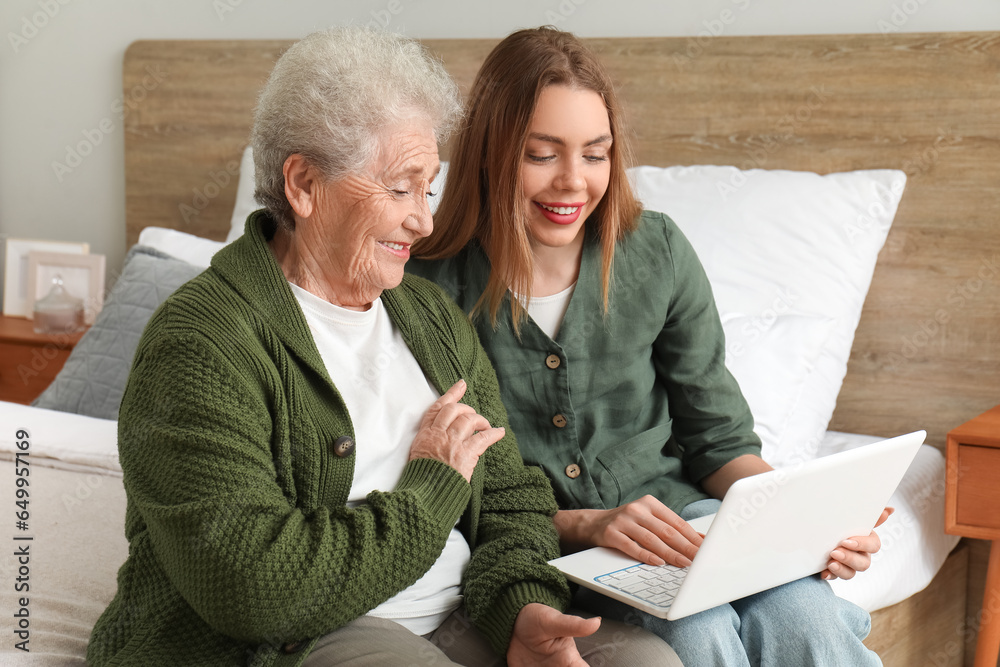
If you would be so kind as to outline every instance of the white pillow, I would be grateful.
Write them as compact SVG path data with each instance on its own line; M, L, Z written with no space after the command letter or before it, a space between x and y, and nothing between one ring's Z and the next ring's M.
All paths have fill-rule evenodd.
M156 227L147 227L140 232L138 244L151 247L178 259L203 268L207 268L213 255L228 243L215 241L175 230Z
M819 317L773 313L755 317L727 315L723 322L726 341L726 365L741 387L754 417L754 430L762 440L765 458L774 453L799 405L804 386L835 326L834 320Z
M803 371L802 389L781 433L764 433L764 458L776 466L813 457L831 418L844 376L853 340L878 254L885 240L905 185L905 173L895 170L870 170L821 175L809 172L746 170L723 166L639 167L629 172L644 207L668 214L684 232L700 257L713 288L723 322L739 317L765 322L777 315L793 315L832 321L829 334L814 356L804 343L782 351L784 332L775 331L760 343L766 347L766 359L786 359L790 367ZM787 387L777 385L787 370L776 368L743 388L749 402L759 411L768 400L757 393L786 400ZM731 359L727 364L735 374L746 361ZM767 414L781 414L779 407L767 405ZM775 384L765 383L772 376Z
M243 234L247 216L261 206L254 200L255 177L252 147L248 145L245 149L242 156L235 204L231 219L231 226L225 242L231 242ZM432 213L436 210L447 173L448 163L442 161L440 172L430 186L431 192L437 195L429 198L430 208Z

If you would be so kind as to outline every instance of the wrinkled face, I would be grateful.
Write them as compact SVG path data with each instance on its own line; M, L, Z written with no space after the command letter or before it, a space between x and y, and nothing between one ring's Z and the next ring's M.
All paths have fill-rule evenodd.
M414 121L401 126L386 128L380 138L377 155L371 164L356 174L321 185L317 193L315 210L310 222L314 234L310 235L311 251L321 264L323 277L340 297L343 306L369 304L384 290L398 286L402 279L411 244L432 232L432 221L427 200L430 183L439 170L438 146L430 122Z
M553 84L542 90L530 122L521 171L521 185L525 200L529 236L533 245L559 247L582 241L585 221L601 200L607 190L610 177L610 152L612 141L609 117L602 97L594 91Z

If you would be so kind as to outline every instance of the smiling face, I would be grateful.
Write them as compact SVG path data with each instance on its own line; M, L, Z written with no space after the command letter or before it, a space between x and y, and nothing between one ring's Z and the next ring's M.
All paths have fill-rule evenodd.
M400 285L412 243L430 233L432 222L427 200L429 185L439 169L436 138L430 123L416 122L383 131L375 160L358 173L335 181L320 181L312 188L310 214L297 219L295 237L298 270L293 282L337 305L353 308L365 308L385 290Z
M521 187L524 194L529 237L534 248L539 245L554 248L582 245L585 221L598 205L607 190L611 172L610 153L612 138L608 113L602 97L592 90L572 88L564 85L552 85L542 89L531 119L521 169Z

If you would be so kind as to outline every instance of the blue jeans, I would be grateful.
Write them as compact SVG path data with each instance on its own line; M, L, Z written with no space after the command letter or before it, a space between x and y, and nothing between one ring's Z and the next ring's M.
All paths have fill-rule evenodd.
M862 644L870 629L870 615L861 608L834 595L828 583L814 575L675 621L658 618L585 588L579 589L572 605L588 612L642 627L661 637L674 649L684 664L690 667L806 666L829 667L838 666L865 667L882 665L880 658ZM703 500L688 505L681 513L682 518L689 520L717 511L720 503L716 500Z

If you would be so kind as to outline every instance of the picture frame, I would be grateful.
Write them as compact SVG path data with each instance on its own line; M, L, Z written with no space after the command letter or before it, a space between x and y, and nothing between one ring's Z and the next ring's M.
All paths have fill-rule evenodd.
M28 317L31 311L27 306L28 284L29 273L28 268L28 253L34 251L84 255L89 254L89 244L16 238L7 238L5 245L3 316Z
M50 292L53 281L57 276L62 279L64 289L71 295L82 300L84 309L84 324L91 326L103 307L106 259L104 255L30 251L28 255L28 279L26 309L28 318L33 319L34 303L43 298Z

